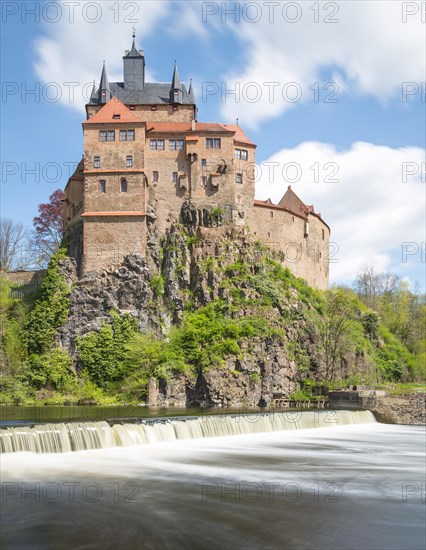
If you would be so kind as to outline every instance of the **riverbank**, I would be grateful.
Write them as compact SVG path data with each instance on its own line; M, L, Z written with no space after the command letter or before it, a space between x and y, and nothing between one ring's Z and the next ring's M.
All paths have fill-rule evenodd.
M338 409L357 410L361 409L366 410L370 410L375 416L379 422L392 424L413 425L426 425L426 392L417 392L399 396L391 396L382 391L366 389L359 389L357 390L342 390L329 392L328 403L329 408Z

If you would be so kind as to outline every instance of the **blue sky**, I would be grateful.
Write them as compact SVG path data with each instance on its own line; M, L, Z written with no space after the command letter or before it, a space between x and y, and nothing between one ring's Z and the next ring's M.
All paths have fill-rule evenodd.
M2 161L1 215L31 225L39 203L47 200L50 193L66 184L71 163L78 162L82 154L83 86L98 78L105 58L110 81L121 80L123 50L130 48L133 25L136 29L138 47L145 50L148 74L151 80L170 81L175 58L183 81L193 78L201 121L238 122L258 145L257 158L260 168L256 197L278 200L290 183L304 201L315 206L332 228L332 240L338 245L337 263L331 266L331 281L349 283L364 264L373 262L379 270L391 270L424 288L425 259L421 252L425 237L424 215L425 197L425 35L420 2L361 1L319 3L315 13L312 2L296 2L286 13L269 2L218 3L214 2L138 2L118 3L106 2L75 2L73 18L64 3L44 2L2 2L2 101L1 105ZM283 176L287 163L298 163L302 177L288 182ZM329 163L337 167L337 181L327 182ZM273 181L269 180L266 163L276 162ZM71 102L69 82L75 82L75 99ZM411 252L406 261L402 261L403 244ZM319 178L313 179L313 165L320 167ZM324 101L330 91L335 91L333 103ZM202 94L213 86L220 91L208 95ZM30 12L32 7L39 11L39 22ZM60 90L61 100L54 102L52 97ZM295 92L301 94L299 101L291 102ZM410 92L403 101L402 90ZM28 92L36 87L36 97Z

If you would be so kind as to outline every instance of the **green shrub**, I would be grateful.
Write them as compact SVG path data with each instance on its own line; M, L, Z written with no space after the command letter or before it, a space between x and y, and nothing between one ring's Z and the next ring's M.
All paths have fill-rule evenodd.
M78 356L91 381L104 388L110 383L122 379L125 374L126 343L138 332L138 320L128 314L121 316L115 311L109 312L110 322L104 322L99 330L77 340Z
M63 350L59 348L54 348L45 354L40 356L33 354L30 357L30 361L31 368L29 372L29 378L32 384L37 388L48 387L63 392L68 392L75 389L77 380L76 372L74 371L72 358Z
M34 308L30 313L29 318L24 330L25 334L25 339L29 354L34 354L41 355L50 350L52 346L55 334L58 328L62 326L66 321L70 305L70 301L68 297L70 290L59 270L59 261L66 257L65 249L61 247L52 257L42 284L40 298L36 303Z

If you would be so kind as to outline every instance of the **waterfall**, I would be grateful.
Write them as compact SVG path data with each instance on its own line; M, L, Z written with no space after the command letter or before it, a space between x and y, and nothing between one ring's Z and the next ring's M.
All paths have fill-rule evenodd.
M0 452L19 452L24 451L38 453L60 453L112 447L124 447L136 445L147 445L158 442L255 433L333 427L351 424L375 423L374 415L369 411L322 411L304 411L234 415L189 417L185 418L143 420L138 423L115 424L111 426L106 421L47 424L30 427L15 427L0 429Z

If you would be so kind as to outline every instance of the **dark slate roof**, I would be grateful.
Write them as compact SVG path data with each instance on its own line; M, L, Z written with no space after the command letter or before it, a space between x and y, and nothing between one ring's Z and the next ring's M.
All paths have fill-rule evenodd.
M124 57L144 57L144 55L143 51L138 51L135 45L135 37L133 37L133 41L131 50L127 53L126 53Z
M112 96L117 98L125 104L144 104L153 105L170 104L170 95L171 83L145 83L144 89L131 92L124 89L124 83L110 83L110 89ZM181 88L183 91L183 104L193 105L195 103L192 102L187 90L185 84L181 84ZM99 104L99 100L91 98L89 104Z

